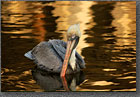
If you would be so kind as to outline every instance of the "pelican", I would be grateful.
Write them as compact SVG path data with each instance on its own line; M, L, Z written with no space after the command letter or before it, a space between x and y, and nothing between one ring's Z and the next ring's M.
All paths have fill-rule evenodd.
M85 68L85 63L81 56L77 53L76 48L78 43L81 36L81 34L79 24L74 24L69 27L67 31L67 43L61 40L55 40L57 39L50 40L47 42L45 41L41 42L31 50L26 53L25 54L26 57L32 60L36 63L38 68L52 73L60 73L60 76L63 77L66 75L64 74L71 74L77 72L78 72L82 69Z

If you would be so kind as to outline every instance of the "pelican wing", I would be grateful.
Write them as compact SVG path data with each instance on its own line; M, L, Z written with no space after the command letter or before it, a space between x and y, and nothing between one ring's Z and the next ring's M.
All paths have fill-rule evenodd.
M65 42L61 40L50 40L49 42L51 43L54 49L61 58L62 60L63 61L65 57L66 49L66 44L67 46L66 42Z
M25 56L29 58L30 59L34 60L34 61L37 65L39 68L44 69L50 72L54 72L59 73L61 70L62 64L62 60L61 58L54 49L51 43L49 42L45 42L45 41L40 43L36 46L30 51L25 54Z

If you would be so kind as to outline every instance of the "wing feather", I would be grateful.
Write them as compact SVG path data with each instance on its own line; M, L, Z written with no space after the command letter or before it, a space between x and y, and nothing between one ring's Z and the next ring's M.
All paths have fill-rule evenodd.
M55 51L53 48L52 44L49 42L43 42L39 43L36 47L33 48L32 52L31 52L34 58L34 60L38 65L41 69L42 66L42 68L48 70L46 71L55 72L59 72L61 71L62 63L62 62L59 56Z

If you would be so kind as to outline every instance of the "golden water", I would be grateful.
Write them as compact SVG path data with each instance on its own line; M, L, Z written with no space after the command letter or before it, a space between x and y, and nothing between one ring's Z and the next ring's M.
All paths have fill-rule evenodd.
M66 32L68 28L71 24L80 23L80 27L82 34L80 41L78 45L77 50L84 59L86 63L86 69L84 69L85 78L83 82L79 85L75 86L75 91L136 91L136 2L104 2L82 1L62 1L50 2L12 1L3 1L2 4L2 47L2 69L1 73L2 81L2 91L47 91L47 87L43 89L33 78L31 72L35 65L33 62L24 57L24 53L25 53L31 49L40 42L51 39L60 39L66 41Z

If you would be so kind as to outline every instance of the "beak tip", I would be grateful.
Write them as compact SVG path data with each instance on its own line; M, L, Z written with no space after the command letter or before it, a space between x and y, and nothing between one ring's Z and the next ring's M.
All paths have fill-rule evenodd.
M62 77L60 78L64 78L65 77L65 73L61 72L60 76Z

